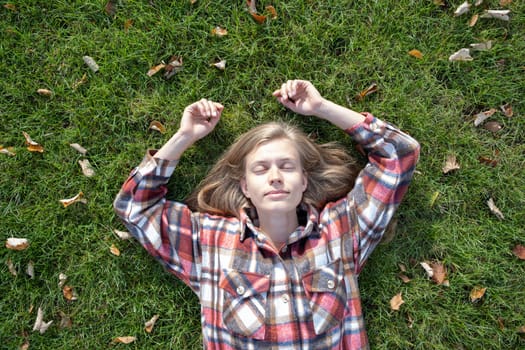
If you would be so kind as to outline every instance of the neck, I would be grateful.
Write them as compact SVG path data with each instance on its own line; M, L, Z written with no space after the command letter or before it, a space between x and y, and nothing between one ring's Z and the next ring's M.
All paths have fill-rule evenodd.
M298 226L298 219L295 211L292 213L258 213L259 217L259 221L261 230L267 234L271 239L275 246L279 246L286 242L291 234L295 231Z

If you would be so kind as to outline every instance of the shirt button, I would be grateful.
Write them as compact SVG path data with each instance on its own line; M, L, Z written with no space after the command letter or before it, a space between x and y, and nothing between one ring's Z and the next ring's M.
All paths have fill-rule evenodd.
M335 283L334 280L328 280L327 282L327 286L329 289L333 289L335 287Z
M287 249L287 248L286 244L281 250L282 253L286 253Z
M239 295L243 295L245 292L245 288L242 286L238 286L236 290L236 291Z
M282 295L281 299L283 303L288 303L290 299L288 294L283 294L285 295Z

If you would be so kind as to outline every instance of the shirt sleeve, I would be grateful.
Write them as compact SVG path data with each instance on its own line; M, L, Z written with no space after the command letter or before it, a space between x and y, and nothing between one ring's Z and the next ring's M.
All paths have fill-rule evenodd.
M132 171L130 176L123 185L114 202L114 210L130 232L150 254L162 264L169 272L173 273L197 293L199 288L201 256L200 252L198 222L197 213L192 213L186 205L165 199L167 191L166 186L178 162L153 158L155 151L148 151L140 165Z
M419 156L420 146L416 140L389 124L369 114L365 112L366 120L346 131L365 151L368 156L368 163L357 177L354 187L348 195L348 207L351 232L354 236L354 265L357 273L359 273L370 254L380 241L388 224L406 192L413 176Z

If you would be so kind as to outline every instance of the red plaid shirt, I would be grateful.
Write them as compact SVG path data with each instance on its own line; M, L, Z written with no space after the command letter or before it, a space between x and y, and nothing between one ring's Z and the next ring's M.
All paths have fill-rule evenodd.
M155 159L153 153L148 154L124 184L114 203L116 212L136 239L144 246L146 250L193 290L200 298L204 347L208 349L368 349L368 344L361 307L357 278L366 260L379 241L410 183L419 154L419 144L412 138L386 123L366 113L367 119L346 132L367 151L369 162L359 175L354 187L346 197L326 205L320 213L311 207L303 207L301 225L291 234L287 243L281 251L276 251L269 242L268 237L255 226L251 215L243 210L239 218L229 218L190 211L185 204L166 200L166 185L178 162Z

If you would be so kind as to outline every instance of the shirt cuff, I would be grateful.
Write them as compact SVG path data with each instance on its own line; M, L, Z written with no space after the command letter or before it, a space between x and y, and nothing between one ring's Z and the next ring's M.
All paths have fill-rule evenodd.
M365 117L364 121L355 125L351 128L346 131L356 142L363 145L368 144L374 140L379 136L384 135L386 127L386 123L367 112L362 113Z
M173 173L179 160L168 160L156 158L154 157L158 150L149 149L140 164L135 170L135 173L139 173L144 176L145 175L151 174L155 176L164 178L169 179Z

